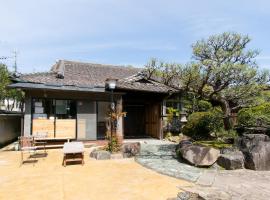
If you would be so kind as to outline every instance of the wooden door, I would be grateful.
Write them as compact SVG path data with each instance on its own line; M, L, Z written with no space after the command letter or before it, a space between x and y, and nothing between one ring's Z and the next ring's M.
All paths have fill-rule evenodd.
M146 106L145 113L145 121L146 133L150 136L154 138L160 138L161 126L161 107L159 103L151 103Z
M145 115L144 117L145 110L145 106L143 105L125 105L124 107L124 111L128 113L124 119L124 137L127 138L136 138L143 137L146 135L145 132Z

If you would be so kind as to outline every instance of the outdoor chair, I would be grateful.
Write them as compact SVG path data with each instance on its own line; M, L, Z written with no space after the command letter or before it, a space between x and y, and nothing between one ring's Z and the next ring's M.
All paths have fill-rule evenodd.
M26 152L30 155L27 157L31 159L36 153L36 149L37 149L35 145L34 144L34 138L29 136L30 137L25 136L21 136L20 138L19 136L19 140L21 155L21 163L22 165L25 161L24 160L24 152ZM31 161L34 163L36 160Z
M39 147L37 146L42 146L44 151L44 154L47 154L46 150L46 146L47 142L42 140L45 139L48 137L48 133L46 132L37 132L34 137L34 146Z

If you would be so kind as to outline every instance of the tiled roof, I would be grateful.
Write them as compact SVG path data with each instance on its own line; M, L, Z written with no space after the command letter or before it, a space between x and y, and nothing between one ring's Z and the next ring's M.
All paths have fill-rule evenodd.
M20 82L32 83L50 85L66 86L95 88L105 88L105 79L111 78L118 79L117 89L130 90L135 90L153 92L157 92L166 93L175 89L153 80L146 80L141 74L142 68L127 67L123 66L103 65L99 64L87 63L76 62L72 61L60 60L55 64L49 72L28 74L21 75L17 81Z
M132 76L124 79L119 80L117 84L117 87L122 89L131 90L149 91L154 92L165 93L172 92L176 92L176 89L173 88L165 85L161 83L150 79L146 79L144 76L139 73L137 74Z

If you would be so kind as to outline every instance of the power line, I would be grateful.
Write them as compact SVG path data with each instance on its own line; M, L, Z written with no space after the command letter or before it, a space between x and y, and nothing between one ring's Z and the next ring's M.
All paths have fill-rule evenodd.
M17 60L18 54L17 50L14 50L13 52L14 56L4 56L0 57L0 60L3 60L14 59L14 63L13 68L14 68L14 72L17 73Z
M2 56L1 58L0 56L0 60L6 60L14 57L8 57Z

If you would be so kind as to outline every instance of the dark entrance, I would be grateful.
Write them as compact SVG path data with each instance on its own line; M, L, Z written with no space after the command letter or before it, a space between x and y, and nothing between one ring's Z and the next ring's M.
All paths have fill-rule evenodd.
M127 116L124 119L124 137L127 138L141 138L146 137L145 128L145 105L141 104L133 104L135 105L129 104L131 105L125 105L124 107L124 111L127 112Z

